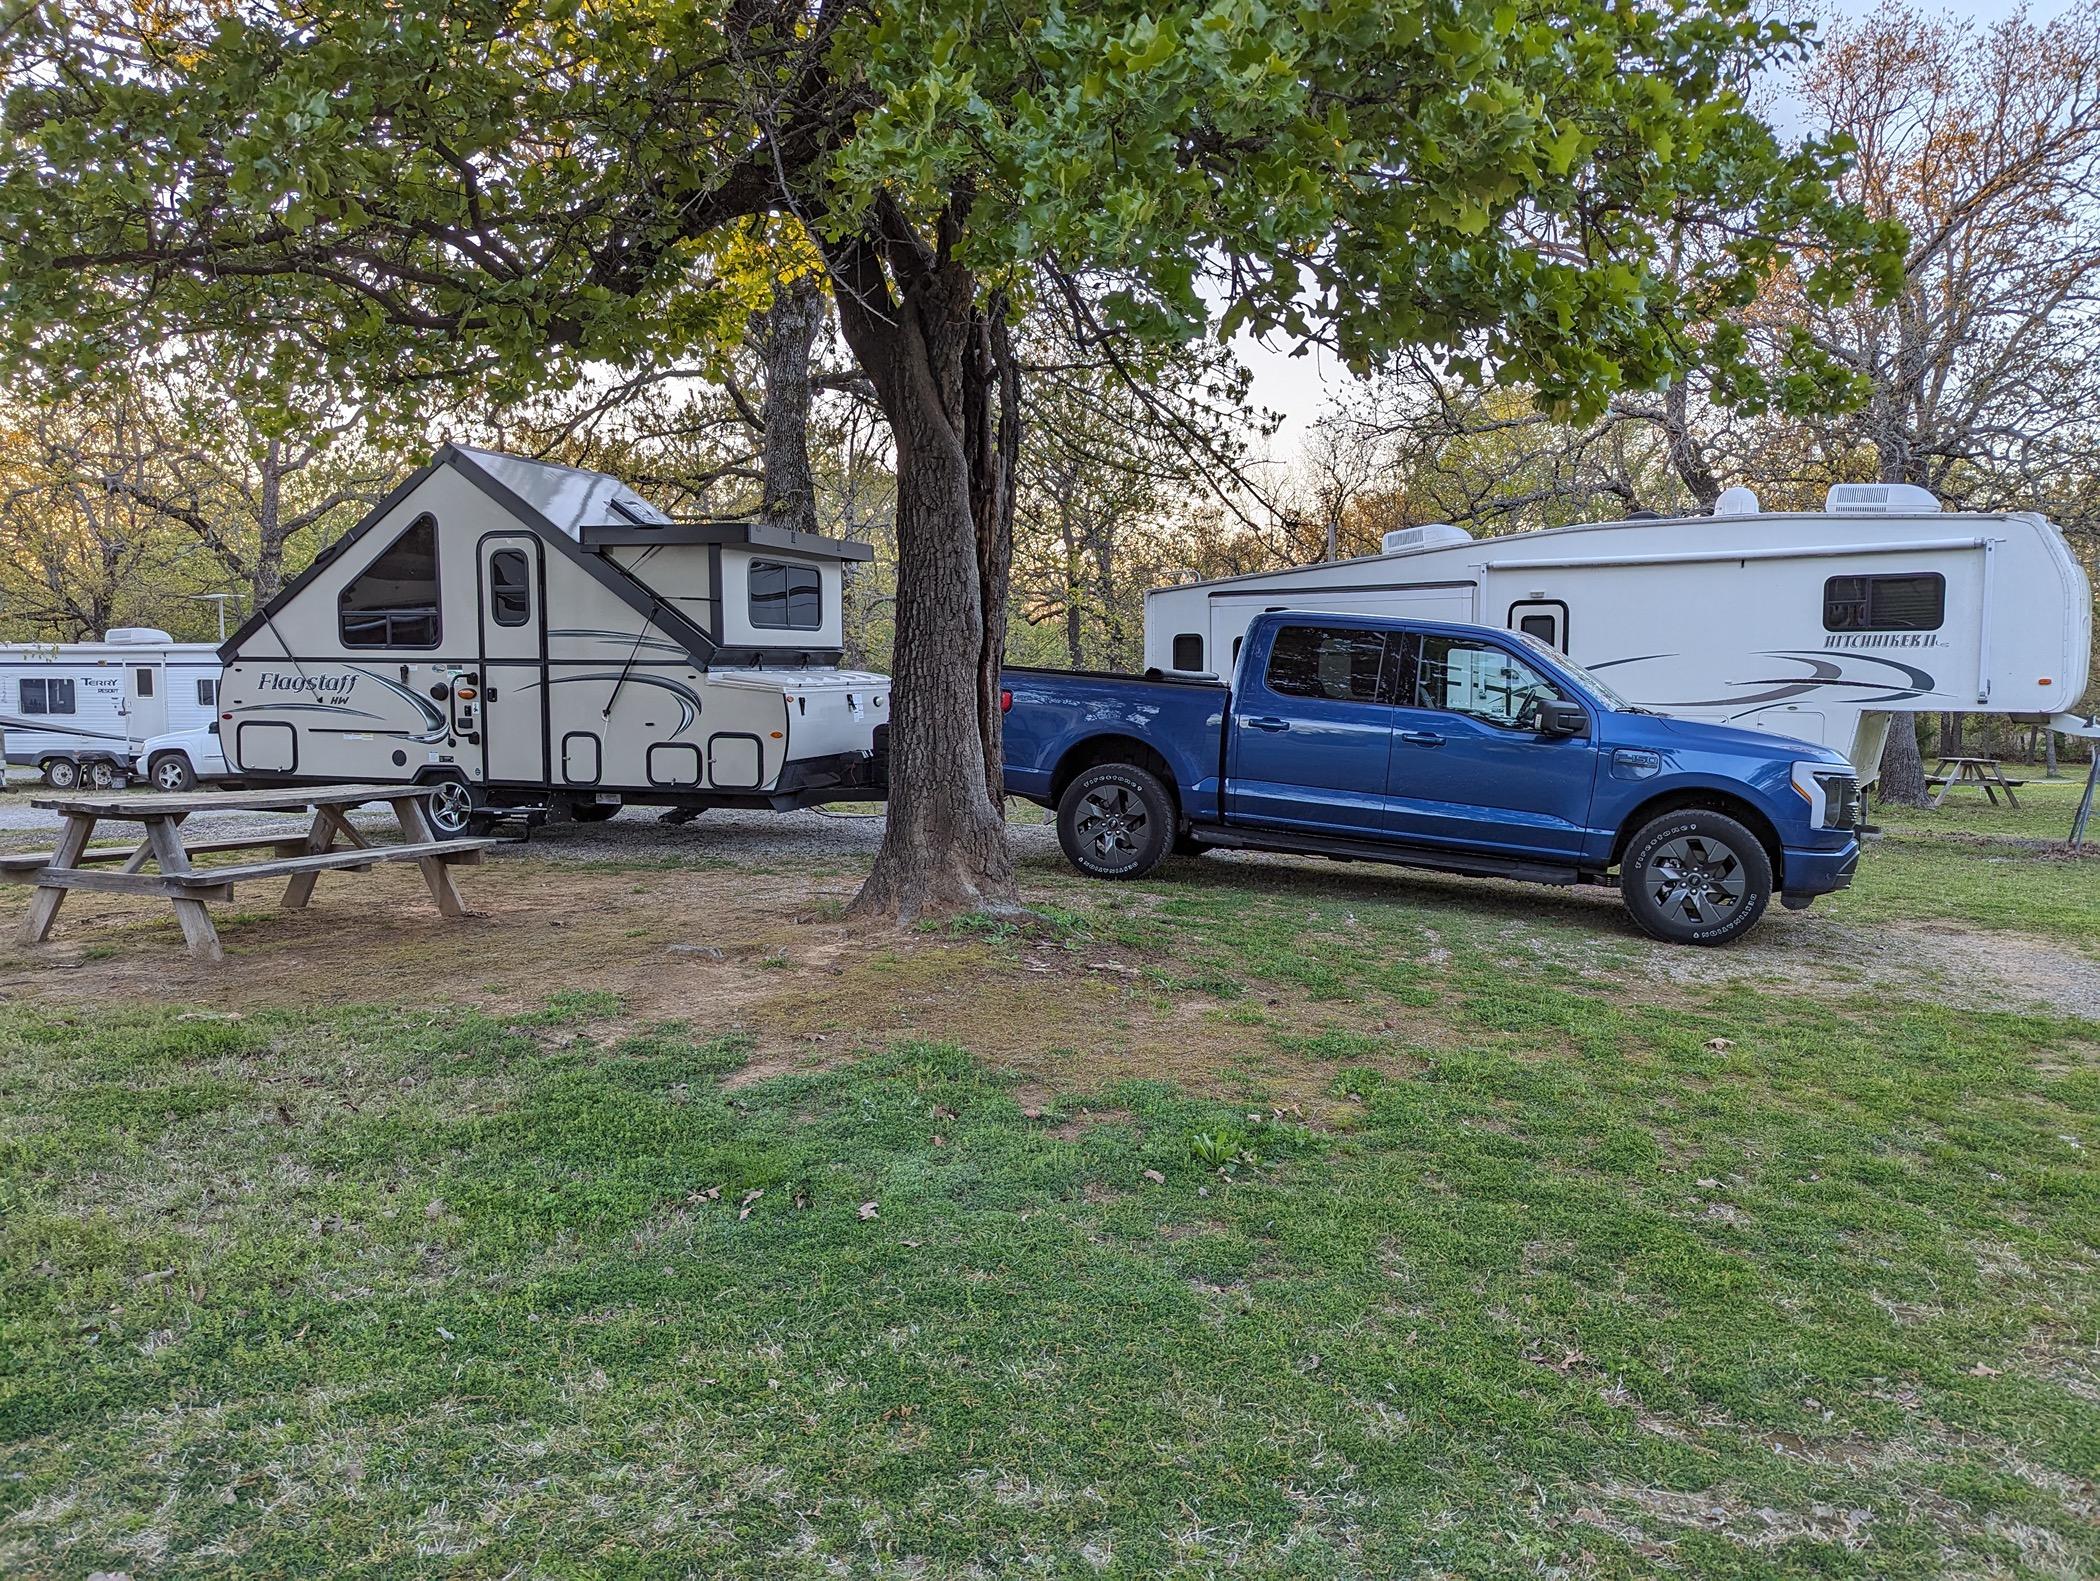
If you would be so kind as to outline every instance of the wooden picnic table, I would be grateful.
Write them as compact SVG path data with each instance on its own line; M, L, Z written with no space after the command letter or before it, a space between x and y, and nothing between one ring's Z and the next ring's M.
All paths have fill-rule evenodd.
M1927 784L1940 786L1931 805L1936 808L1942 804L1951 790L1960 784L1973 784L1981 787L1993 806L1997 804L1997 793L2002 790L2009 805L2018 809L2015 788L2026 783L2025 779L2007 779L2000 760L1986 757L1943 756L1938 759L1934 775L1928 776Z
M218 962L224 956L206 904L231 901L234 883L287 878L285 909L301 909L308 903L321 872L363 872L382 862L416 862L442 915L456 919L466 913L449 869L477 863L494 838L439 840L428 821L426 803L437 787L366 784L139 795L56 795L32 799L32 806L62 814L67 821L54 852L0 856L0 880L36 885L18 937L26 946L45 940L68 891L77 889L156 896L171 901L192 957ZM311 813L311 823L240 837L184 842L181 826L193 813L216 811ZM349 807L381 800L389 804L401 829L402 844L372 846L346 817ZM90 847L90 838L101 821L138 824L142 837L130 845ZM270 850L269 858L213 867L192 867L194 855Z

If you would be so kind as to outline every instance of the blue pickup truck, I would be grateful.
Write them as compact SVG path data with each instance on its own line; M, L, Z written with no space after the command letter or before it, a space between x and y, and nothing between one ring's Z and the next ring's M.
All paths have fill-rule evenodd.
M1668 717L1635 707L1558 652L1525 634L1474 626L1357 616L1270 611L1246 631L1232 684L1026 669L1008 670L1003 683L1006 788L1055 811L1062 850L1079 870L1108 880L1142 877L1170 855L1220 847L1255 848L1562 884L1619 882L1629 914L1650 935L1677 943L1725 944L1754 927L1775 891L1790 909L1850 884L1858 859L1859 787L1850 763L1832 750L1782 736Z

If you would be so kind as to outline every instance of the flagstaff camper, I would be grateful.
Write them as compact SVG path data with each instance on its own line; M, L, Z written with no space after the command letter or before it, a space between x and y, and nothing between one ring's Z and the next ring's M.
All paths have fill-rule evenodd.
M1824 512L1762 513L1749 489L1727 490L1712 516L1601 522L1475 541L1464 529L1439 524L1389 532L1381 555L1153 590L1145 604L1145 665L1168 676L1229 672L1248 622L1267 609L1355 612L1491 625L1524 632L1563 652L1633 702L1662 712L1771 731L1837 748L1871 779L1894 712L1985 711L2049 718L2068 733L2088 734L2089 724L2070 716L2086 687L2092 620L2092 590L2058 529L2035 513L1944 514L1928 491L1906 485L1843 485L1830 489Z
M0 731L4 731L6 762L36 767L52 787L68 790L84 781L106 787L132 773L132 762L147 739L171 731L205 728L214 717L221 664L213 644L175 642L167 632L150 628L114 628L99 642L52 644L0 644Z
M883 794L889 679L841 669L843 566L870 557L864 546L753 523L675 521L607 475L448 444L234 634L220 650L227 667L218 723L229 770L246 782L401 782L438 784L432 821L451 834L502 809L564 804L578 817L595 820L630 802L693 809L722 805L782 808Z

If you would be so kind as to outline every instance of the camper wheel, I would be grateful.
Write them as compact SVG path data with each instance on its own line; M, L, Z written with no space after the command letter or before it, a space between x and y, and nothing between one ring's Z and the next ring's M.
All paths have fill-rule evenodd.
M469 834L477 809L477 798L472 788L463 780L449 777L435 781L436 791L427 803L428 817L434 833L441 839L457 839Z
M118 777L116 765L106 759L97 759L87 766L86 773L92 785L99 790L105 790L113 787Z
M80 778L79 766L71 760L55 758L42 763L42 772L47 785L56 790L70 790L78 785Z

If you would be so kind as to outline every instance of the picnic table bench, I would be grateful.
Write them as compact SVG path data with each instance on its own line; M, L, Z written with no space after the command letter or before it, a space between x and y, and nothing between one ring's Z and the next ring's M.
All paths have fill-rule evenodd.
M466 915L450 868L477 863L497 838L437 839L428 820L426 804L435 786L359 785L148 795L62 795L34 798L33 807L60 813L67 820L57 845L51 852L0 855L0 880L36 886L18 936L25 945L45 940L67 893L74 889L155 896L171 901L192 957L216 962L224 957L206 903L231 901L234 883L288 879L283 906L295 910L305 907L322 872L364 872L381 863L415 861L442 915L454 918ZM183 841L182 825L192 813L214 811L311 813L311 823L242 836ZM391 807L404 839L396 845L373 845L348 821L348 808L381 800ZM101 821L138 824L142 838L126 845L90 846L89 839ZM268 851L268 857L228 865L193 867L193 856Z
M2000 759L1991 758L1956 756L1938 758L1935 772L1927 777L1927 784L1940 787L1931 804L1935 809L1942 804L1951 790L1960 784L1973 784L1982 788L1992 805L1997 805L1997 791L2003 790L2008 804L2018 809L2015 789L2026 784L2026 780L2005 777Z

